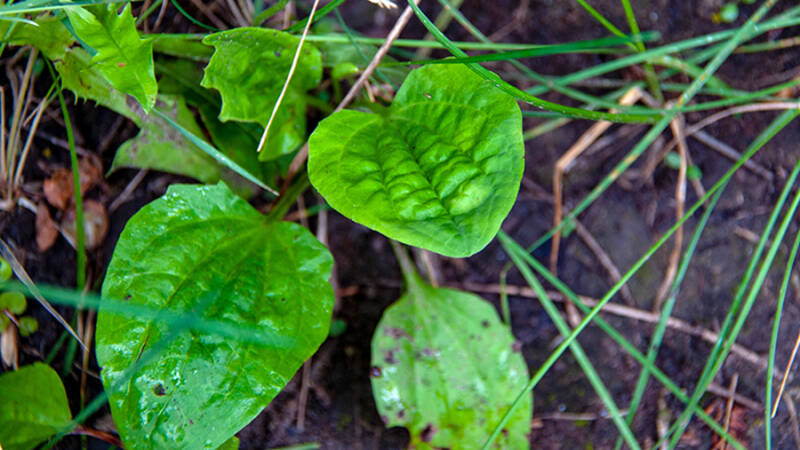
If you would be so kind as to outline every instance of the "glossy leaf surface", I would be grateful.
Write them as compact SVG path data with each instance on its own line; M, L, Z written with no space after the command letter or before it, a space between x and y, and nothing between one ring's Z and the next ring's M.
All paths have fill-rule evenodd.
M502 323L491 305L475 295L451 289L436 289L414 276L415 281L409 285L407 293L385 311L372 339L372 389L379 413L387 426L404 426L410 430L412 448L442 448L465 449L480 448L528 381L527 366L519 350L515 350L514 338ZM500 448L527 449L532 411L532 398L529 394L518 408L496 444Z
M452 257L470 256L485 247L495 235L516 199L524 166L524 152L520 110L514 99L460 65L426 66L411 73L397 94L391 107L385 115L346 110L334 114L322 121L309 139L309 177L312 183L334 209L351 219L394 239Z
M24 367L16 371L5 372L0 377L0 447L6 450L31 449L68 425L71 420L71 414L62 381L54 370L45 364L35 363Z
M152 46L152 40L140 38L131 11L131 4L126 4L121 13L117 14L118 5L108 4L86 9L79 6L65 9L76 35L95 51L92 62L116 89L134 97L146 112L154 106L156 99L157 85L154 73Z
M286 79L300 39L288 33L260 28L238 28L206 36L203 40L205 44L214 46L215 50L205 71L202 86L218 90L222 97L222 108L218 117L223 121L233 120L266 124ZM268 141L259 156L263 160L270 160L294 150L305 141L306 125L305 112L306 108L305 93L319 84L322 73L321 54L312 44L305 42L294 75L273 123Z
M109 394L112 414L126 448L214 448L221 445L255 417L281 389L327 336L334 297L329 281L333 257L305 228L293 223L269 221L221 183L214 186L172 185L164 196L146 206L129 220L118 242L103 285L103 296L154 309L167 318L178 314L181 321L151 320L111 313L101 309L98 317L96 347L104 385ZM248 342L192 329L191 323L198 318L271 332L279 341ZM154 357L148 353L151 348L159 351Z

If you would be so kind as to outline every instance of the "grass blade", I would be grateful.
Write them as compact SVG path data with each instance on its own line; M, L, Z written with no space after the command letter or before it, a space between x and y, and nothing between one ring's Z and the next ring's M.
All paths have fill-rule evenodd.
M278 192L264 183L252 174L222 153L204 140L198 137L178 124L165 114L155 108L152 110L161 118L171 126L181 133L185 137L221 164L232 170L239 175L273 195L278 196Z

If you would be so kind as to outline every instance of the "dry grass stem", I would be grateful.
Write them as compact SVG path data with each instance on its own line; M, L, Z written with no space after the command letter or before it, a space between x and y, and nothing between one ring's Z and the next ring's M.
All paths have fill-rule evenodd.
M678 144L680 163L675 191L675 197L676 205L675 210L676 222L684 215L686 192L687 156L687 149L685 137L683 133L683 116L678 114L670 123L672 131ZM657 291L654 303L654 311L660 311L664 300L669 293L676 275L680 259L683 241L683 226L679 226L674 235L673 249L669 257L668 267L663 280Z
M800 331L799 331L792 351L789 360L783 373L783 378L782 378L778 393L776 397L776 401L772 411L771 416L774 418L777 412L782 396L784 392L787 381L794 361L797 355L798 351L800 347Z
M302 34L285 82L274 106L257 148L257 152L261 152L266 142L270 128L276 116L278 110L281 105L289 85L292 79L300 57L303 45L305 42L317 8L319 4L319 0L314 0L314 2Z
M553 228L557 227L561 224L563 215L563 194L562 190L563 176L575 160L611 126L612 122L598 121L585 132L578 139L557 161L554 168L553 183L554 211ZM557 266L561 235L561 230L554 232L551 240L550 269L553 274L557 275ZM642 94L641 88L631 88L619 101L620 105L628 106L633 104L641 98Z

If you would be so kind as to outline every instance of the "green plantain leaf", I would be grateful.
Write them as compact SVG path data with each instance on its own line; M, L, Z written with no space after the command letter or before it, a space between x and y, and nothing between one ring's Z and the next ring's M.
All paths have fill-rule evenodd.
M113 417L126 448L214 448L220 446L256 416L282 388L327 336L334 297L329 281L333 257L306 229L294 223L269 221L221 183L214 186L172 185L164 196L147 205L129 220L118 242L102 288L103 296L157 309L164 314L182 314L189 325L196 318L264 329L289 342L282 348L274 344L243 342L178 326L173 322L124 316L101 309L98 317L96 349ZM154 358L138 361L144 351L165 346ZM126 370L132 367L138 367L130 377Z
M475 295L451 289L437 289L425 283L415 274L409 284L408 292L385 311L372 339L372 388L378 410L386 426L403 426L409 429L411 436L410 448L442 448L465 449L480 448L528 381L527 365L519 352L514 350L514 339L507 327L502 324L492 306ZM532 397L528 395L509 421L496 446L500 448L527 449L532 411Z
M80 7L69 8L65 10L76 35L96 52L91 61L115 88L134 97L148 113L156 102L157 85L154 73L152 45L152 39L142 39L136 29L135 22L131 12L131 6L129 2L119 15L115 4L94 7L90 10Z
M222 108L218 118L223 121L232 120L246 122L254 122L263 125L267 122L285 82L300 39L288 33L260 28L238 28L206 36L203 40L205 44L214 46L215 50L206 69L201 86L218 90L222 97ZM288 89L275 118L267 143L259 156L261 160L271 160L294 150L304 142L306 137L305 96L307 91L317 86L321 80L322 68L320 53L314 46L306 42L303 46L302 53Z
M68 426L71 420L71 414L63 384L56 372L46 364L36 363L23 367L16 371L6 372L0 375L0 448L7 450L31 449L51 436Z
M524 149L521 125L521 112L515 100L462 65L423 67L412 72L399 90L390 109L382 115L347 110L336 113L323 120L309 138L309 180L332 207L351 219L397 240L453 257L469 256L483 249L495 235L515 201L524 168Z

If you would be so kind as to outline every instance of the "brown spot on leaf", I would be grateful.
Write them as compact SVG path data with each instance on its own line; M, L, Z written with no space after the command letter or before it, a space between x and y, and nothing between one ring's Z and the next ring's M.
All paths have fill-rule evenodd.
M390 337L396 339L405 338L410 341L414 341L411 337L406 331L401 328L394 327L390 327L385 329L385 334Z
M386 350L384 354L384 361L388 364L395 364L398 362L395 358L395 351L393 350Z
M439 353L438 350L428 348L424 348L420 351L421 355L429 358L437 358Z
M522 348L522 343L519 341L514 341L511 346L511 348L513 352L517 353L521 352Z
M421 440L425 442L431 442L434 436L438 431L436 427L429 423L423 429L420 434Z
M490 324L488 320L484 320L481 322L481 326L485 328L488 328Z
M164 384L159 383L153 387L153 391L156 396L162 396L166 395L166 391L163 385Z
M376 378L381 377L382 373L381 368L377 366L372 366L369 371L370 377Z

